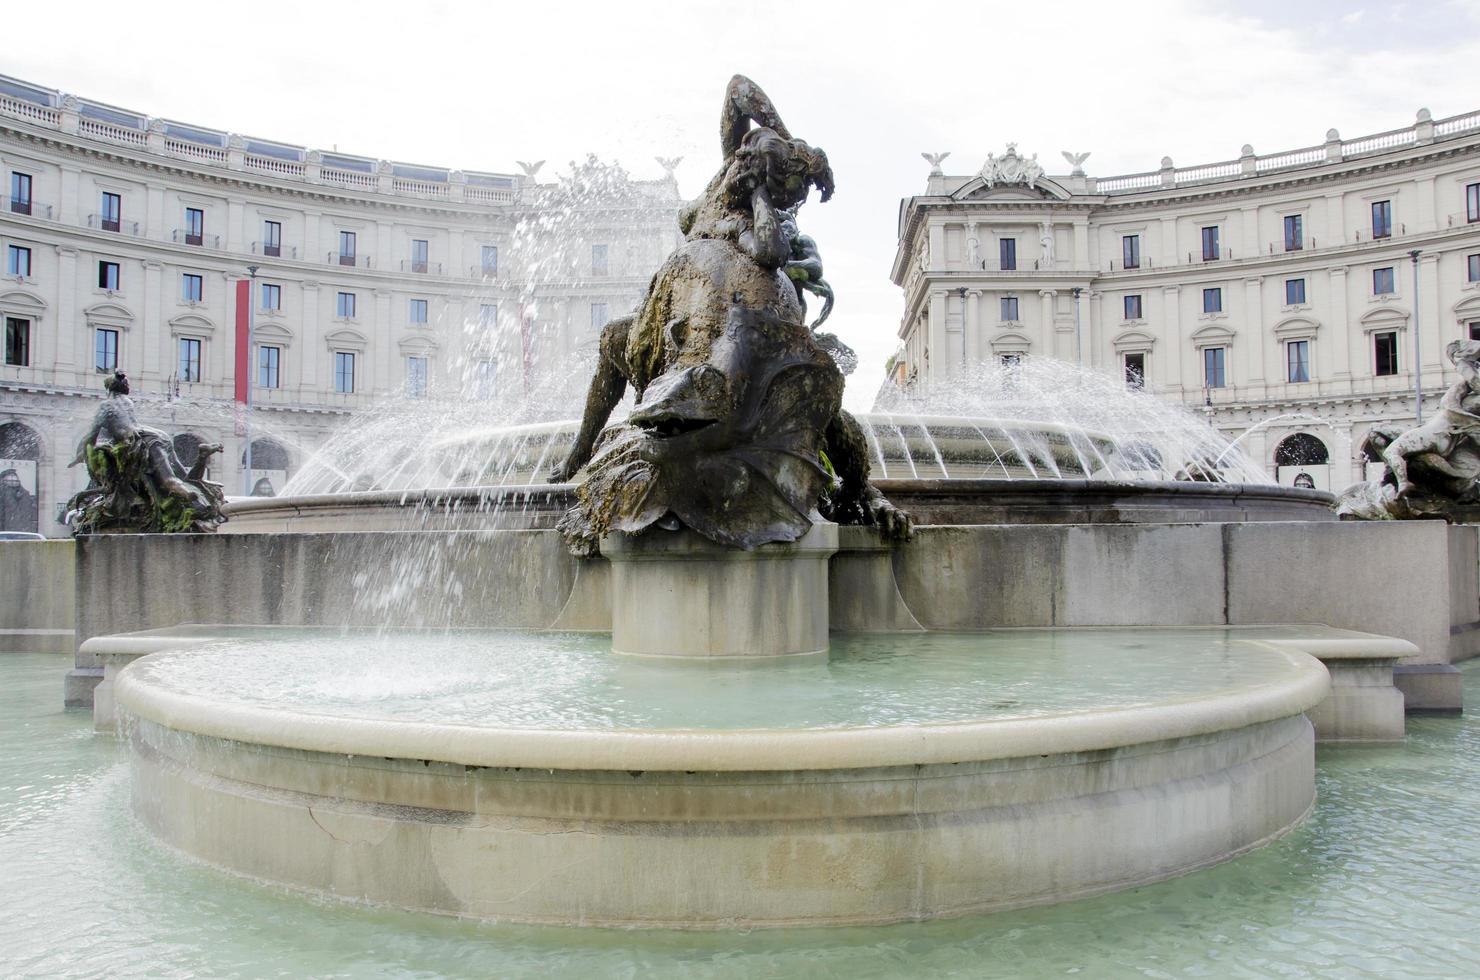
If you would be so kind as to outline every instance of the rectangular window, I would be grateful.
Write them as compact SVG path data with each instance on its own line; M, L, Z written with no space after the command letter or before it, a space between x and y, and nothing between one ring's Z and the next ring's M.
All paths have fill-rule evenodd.
M186 244L198 246L203 244L204 210L196 208L185 208L185 236Z
M604 277L608 275L608 246L604 244L591 246L591 276L596 277Z
M1000 297L1000 319L1004 322L1014 322L1018 320L1019 309L1018 304L1018 298L1013 296Z
M1475 222L1480 221L1480 183L1473 183L1466 186L1466 206L1467 222Z
M475 396L480 400L490 400L494 397L495 363L487 359L476 362L474 373L474 382Z
M1013 271L1017 269L1016 248L1016 238L1001 238L999 242L999 268L1003 271Z
M412 239L411 244L411 271L418 273L424 273L428 272L429 250L428 240L420 240Z
M352 320L356 315L356 294L352 292L338 292L336 303L336 317Z
M11 366L29 366L29 352L30 320L22 318L8 317L5 320L5 341L4 346L5 364Z
M356 234L348 231L339 231L339 264L343 266L356 266Z
M1203 288L1203 313L1215 313L1222 312L1222 292L1221 287Z
M258 387L275 389L279 388L279 371L281 356L281 348L274 346L258 346Z
M1128 269L1140 268L1141 260L1140 235L1126 235L1122 237L1122 246L1123 268Z
M1378 238L1391 237L1392 230L1391 201L1377 201L1371 205L1372 225L1372 235L1374 239Z
M281 311L281 287L276 284L262 283L261 288L261 308L265 311Z
M351 352L335 351L334 373L335 392L340 393L352 393L355 389L355 354Z
M1226 349L1221 347L1204 348L1204 366L1205 386L1209 388L1222 388L1226 385L1225 364Z
M199 339L180 338L178 344L178 377L181 382L192 383L201 381L201 353L202 343Z
M409 304L408 320L411 324L426 324L428 321L428 301L424 299L410 299Z
M1303 215L1289 215L1284 217L1284 251L1294 251L1303 249Z
M1480 321L1472 321L1468 323L1469 340L1480 340Z
M1290 306L1302 305L1306 303L1306 294L1305 281L1302 277L1297 279L1289 279L1285 281L1285 305Z
M481 247L481 262L482 274L485 276L493 276L497 274L498 266L498 247L485 245Z
M1309 340L1296 340L1287 343L1287 380L1292 383L1308 382L1310 378L1309 367Z
M1395 285L1394 268L1390 267L1373 269L1373 295L1385 295L1395 293Z
M593 330L598 332L607 325L610 319L607 302L591 303L591 326Z
M281 256L281 223L276 221L264 221L263 240L263 254L267 256Z
M1375 375L1380 376L1392 376L1398 374L1398 359L1397 332L1384 332L1374 334Z
M32 213L32 175L12 171L10 186L10 210L14 213L24 214L28 215Z
M101 196L101 206L100 223L103 230L116 232L120 230L121 224L121 195L109 192L103 192Z
M203 293L203 276L196 274L182 274L182 299L186 302L192 302L197 303L202 301Z
M497 322L497 306L494 304L481 304L479 308L478 322L480 329L491 329L495 327Z
M119 331L100 328L95 331L95 369L102 371L108 371L115 370L118 366L118 349Z
M98 265L98 287L110 291L117 291L120 287L120 266L117 262L100 261Z
M1145 352L1137 352L1124 354L1124 375L1127 388L1138 390L1144 388L1145 370Z
M416 398L425 397L427 390L428 368L428 361L426 357L408 356L406 360L406 392L409 397Z
M1219 229L1216 225L1201 228L1202 257L1204 262L1219 259Z
M1138 320L1142 318L1142 297L1138 294L1131 294L1123 297L1124 315L1124 320Z
M32 273L32 254L30 248L16 245L9 245L7 249L7 274L22 277L30 277Z
M1472 283L1476 282L1480 282L1480 253L1467 255L1466 263L1467 267L1467 281Z

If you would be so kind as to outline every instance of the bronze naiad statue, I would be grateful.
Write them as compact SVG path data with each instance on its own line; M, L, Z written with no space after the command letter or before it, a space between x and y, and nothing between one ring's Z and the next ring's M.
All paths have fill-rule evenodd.
M813 513L840 523L876 525L888 537L908 537L911 521L868 483L868 452L859 423L840 408L844 377L829 349L852 356L834 337L815 336L805 324L802 292L816 292L832 305L814 243L796 230L795 211L815 186L825 203L835 188L825 153L791 136L768 97L750 80L737 74L726 89L721 122L723 165L700 196L679 215L685 239L655 274L636 313L610 322L602 333L598 368L589 390L581 426L567 458L549 474L552 482L568 481L589 461L588 476L560 527L573 551L589 555L608 531L639 532L653 525L690 528L713 541L748 549L765 543L795 541L811 526ZM639 405L625 422L603 428L630 381Z
M1385 464L1385 474L1380 480L1356 484L1342 492L1335 505L1341 517L1372 520L1432 518L1454 521L1471 520L1480 510L1480 341L1462 340L1449 343L1445 352L1462 377L1442 397L1438 412L1422 425L1404 431L1396 425L1374 426L1361 447L1366 458L1379 457Z
M208 458L223 448L218 444L201 445L193 465L187 469L176 455L170 437L162 431L139 424L125 373L117 371L103 383L109 395L98 409L71 465L84 464L92 482L68 502L66 518L75 535L102 533L161 533L213 531L226 519L220 510L225 501L221 486L203 478Z

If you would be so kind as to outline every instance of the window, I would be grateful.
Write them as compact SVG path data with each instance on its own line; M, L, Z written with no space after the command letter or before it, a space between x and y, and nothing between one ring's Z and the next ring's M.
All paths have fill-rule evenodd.
M1467 281L1472 283L1476 282L1480 282L1480 253L1476 253L1467 256L1466 262L1467 266Z
M1122 242L1123 268L1128 269L1140 268L1141 260L1140 235L1123 235Z
M498 247L485 245L481 247L481 260L482 274L485 276L493 276L497 274L498 264Z
M339 236L339 264L343 266L356 266L356 236L354 232L340 231Z
M95 332L95 368L100 371L110 371L118 368L118 349L119 331L111 329L98 328Z
M1226 349L1222 347L1210 347L1204 349L1204 369L1205 387L1212 388L1223 388L1226 384L1225 363Z
M411 271L418 273L426 273L428 269L429 248L427 240L412 239L411 244Z
M1480 340L1480 321L1472 321L1468 323L1469 340Z
M1145 368L1145 360L1146 356L1144 352L1126 353L1124 359L1124 372L1125 382L1128 388L1138 390L1144 388Z
M1201 228L1202 256L1204 262L1219 259L1219 228L1215 226Z
M1124 320L1138 320L1142 318L1142 297L1138 294L1131 294L1123 297L1124 315Z
M178 377L181 382L192 383L201 381L201 353L202 343L199 339L181 338L178 342Z
M476 362L474 373L474 385L476 397L481 400L490 400L494 394L495 364L487 359Z
M258 347L258 387L275 389L279 388L279 370L281 358L281 348L274 346L263 346Z
M1480 221L1480 183L1473 183L1466 186L1466 206L1467 222L1475 222ZM29 200L29 193L27 199Z
M1373 295L1385 295L1395 293L1394 269L1390 267L1373 269Z
M1016 250L1016 238L1001 238L999 242L999 268L1003 271L1013 271L1017 269Z
M117 291L120 287L120 266L117 262L100 261L98 265L98 288L110 291Z
M196 208L185 208L185 236L186 244L198 246L203 244L204 210Z
M16 245L9 245L7 249L7 274L22 277L30 277L32 273L32 254L30 248Z
M1284 216L1284 251L1290 251L1303 250L1303 215L1297 215Z
M1287 355L1287 381L1293 383L1308 382L1310 378L1309 367L1309 340L1296 340L1286 343Z
M1019 353L1004 353L999 356L998 360L1001 367L1010 372L1014 372L1021 367L1024 354Z
M406 392L409 397L418 398L425 397L427 390L428 366L428 358L420 356L407 356L406 361Z
M334 390L338 393L353 393L355 389L355 360L356 356L353 352L336 351L334 365Z
M182 298L184 302L197 303L202 301L203 293L203 276L198 274L182 274Z
M1306 301L1305 279L1301 278L1289 279L1285 281L1285 305L1290 306L1304 305Z
M1375 375L1380 376L1390 376L1398 374L1397 332L1382 332L1374 335Z
M593 330L598 332L607 325L610 319L608 311L608 304L604 302L592 303L590 312L591 318L591 326Z
M1217 313L1222 312L1222 292L1221 287L1203 288L1203 313Z
M608 246L604 244L591 246L591 276L596 277L603 277L608 275Z
M336 316L345 319L353 319L356 315L356 294L352 292L338 292L336 303Z
M5 341L4 346L5 364L11 366L29 366L29 348L30 320L22 318L8 317L5 320Z
M409 304L408 319L411 324L426 324L428 321L428 301L424 299L410 299Z
M1391 206L1391 201L1378 201L1371 204L1372 224L1372 235L1374 239L1379 238L1390 237L1392 233Z
M28 214L32 214L32 175L12 171L10 186L10 209L13 213Z
M268 256L281 256L281 223L276 221L264 221L263 240L263 255Z
M103 230L116 232L120 230L121 224L121 195L109 192L103 192L101 196L101 205L100 222Z
M266 311L281 311L281 287L276 284L262 283L261 288L261 308Z
M478 321L479 327L485 329L490 329L496 326L497 320L497 306L494 304L481 304L479 308Z
M1006 296L1000 298L1000 319L1004 322L1013 322L1018 320L1019 309L1018 304L1018 298L1014 296Z

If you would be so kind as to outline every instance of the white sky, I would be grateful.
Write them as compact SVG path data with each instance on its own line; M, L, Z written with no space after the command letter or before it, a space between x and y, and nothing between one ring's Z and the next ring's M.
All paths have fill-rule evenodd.
M828 151L840 188L832 203L806 207L802 226L817 239L839 301L829 325L859 350L862 364L850 383L848 404L867 408L896 337L903 297L888 280L900 197L922 192L928 167L919 152L949 150L946 172L968 174L1011 139L1054 173L1066 172L1059 150L1093 151L1085 170L1098 176L1154 169L1165 154L1181 165L1232 159L1245 141L1262 153L1319 143L1332 125L1347 137L1408 125L1419 105L1441 117L1480 108L1473 66L1480 62L1480 0L1371 4L1318 0L1245 0L1237 5L1207 2L856 2L741 0L522 3L378 2L120 3L62 2L46 9L46 29L26 29L6 45L0 72L151 115L318 148L453 168L517 172L516 160L547 159L543 180L590 152L619 160L637 177L661 176L654 155L684 155L678 174L684 194L697 193L718 165L718 104L729 75L743 71L766 88L794 133Z

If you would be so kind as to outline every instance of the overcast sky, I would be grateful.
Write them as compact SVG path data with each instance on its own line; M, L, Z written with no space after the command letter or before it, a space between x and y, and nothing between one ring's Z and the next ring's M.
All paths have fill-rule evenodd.
M547 159L543 180L589 152L619 160L638 178L662 175L654 156L684 155L678 174L685 195L697 193L718 165L718 104L729 75L747 73L769 92L793 132L828 151L839 185L834 201L805 209L803 227L816 238L839 300L830 325L858 349L863 363L850 383L849 404L866 408L896 339L902 296L889 281L899 199L923 191L928 167L920 151L951 151L946 172L971 173L1010 139L1057 174L1068 171L1059 150L1092 151L1085 170L1100 176L1155 169L1164 154L1180 165L1231 159L1246 141L1261 153L1316 144L1333 125L1345 138L1408 125L1421 105L1438 118L1480 108L1480 0L1371 4L1314 0L1245 0L1241 2L852 2L648 2L464 3L447 0L324 3L114 3L51 4L44 21L11 38L0 65L6 74L152 115L323 149L463 169L517 172L515 160Z

